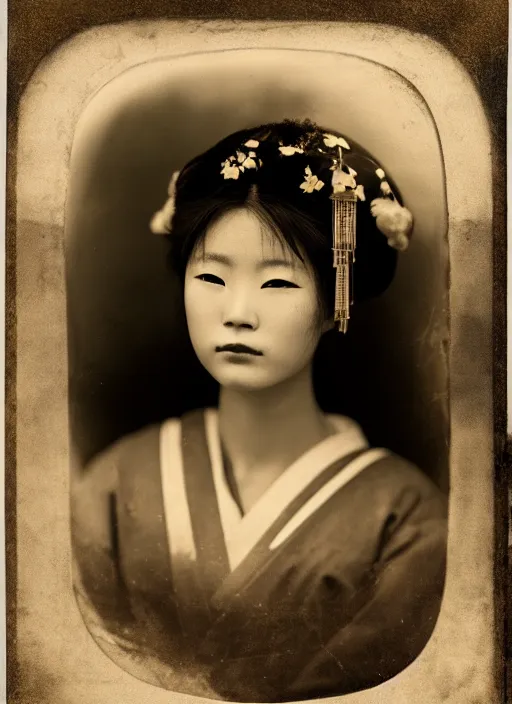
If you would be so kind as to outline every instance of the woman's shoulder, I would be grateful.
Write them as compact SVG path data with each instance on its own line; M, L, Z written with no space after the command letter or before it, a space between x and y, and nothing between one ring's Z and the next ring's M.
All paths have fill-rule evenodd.
M161 451L162 438L164 435L167 441L174 436L177 441L178 433L172 431L180 431L184 420L193 417L201 417L213 409L200 408L185 413L180 417L169 417L157 422L142 427L120 437L95 454L86 464L81 473L79 483L89 483L112 484L121 470L125 470L131 467L144 465L153 458L158 457Z
M394 486L413 486L423 493L439 492L434 482L429 477L427 473L428 468L421 468L412 460L407 458L388 448L382 448L370 446L369 451L370 455L374 452L376 459L374 463L375 478L384 483L392 484Z
M360 492L367 495L371 493L373 505L387 506L388 515L413 514L421 516L445 520L447 515L448 500L446 495L428 475L413 462L389 450L371 447L367 453L371 456L373 452L375 458L358 477L358 488Z
M325 524L325 533L332 534L334 545L338 535L350 535L348 559L371 562L376 555L381 555L383 565L392 555L403 555L403 559L421 553L432 562L432 570L443 563L446 550L448 503L446 496L428 476L411 461L389 451L378 448L369 448L360 457L368 456L369 463L338 492L331 505L326 507L323 515L324 521L319 524L319 536Z
M146 426L122 436L95 454L75 476L71 486L71 494L73 502L81 504L88 503L100 497L116 493L119 485L120 476L137 468L142 472L149 461L158 461L162 422Z
M355 459L355 464L364 470L357 473L358 483L368 489L371 484L372 492L377 492L383 496L387 494L391 498L404 492L413 493L424 499L435 498L441 502L445 501L446 497L428 475L428 468L421 468L412 461L385 447L373 446L368 440L361 426L353 419L347 416L328 414L328 419L336 429L345 445L349 439L355 448L362 450L361 455Z
M86 464L85 473L98 472L111 472L121 464L127 462L131 463L138 460L140 456L158 449L163 431L168 429L181 427L182 420L186 415L179 417L170 417L154 423L146 425L138 429L121 436L94 455L90 461Z
M123 458L140 449L153 444L158 438L160 434L162 426L170 421L166 420L161 422L149 424L121 436L95 455L89 463L89 466L93 467L102 464L110 464L114 461L118 462ZM179 421L180 419L168 419Z
M155 423L124 435L96 454L80 471L75 473L70 489L72 526L75 545L82 547L101 546L105 550L111 550L112 527L119 497L128 488L143 487L148 476L155 476L159 473L160 451L160 435L161 423Z

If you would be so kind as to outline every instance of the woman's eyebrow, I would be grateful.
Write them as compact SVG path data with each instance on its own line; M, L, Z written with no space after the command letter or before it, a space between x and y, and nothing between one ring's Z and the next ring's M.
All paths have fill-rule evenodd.
M257 266L258 269L284 267L291 268L296 268L296 263L295 263L289 259L281 258L271 258L269 259L262 259ZM198 256L197 259L202 262L213 262L222 264L228 266L233 266L233 260L227 255L215 252L204 252L203 254Z
M291 260L282 258L272 258L270 259L264 259L259 263L258 268L262 269L263 268L280 267L295 268L295 264Z
M197 259L202 262L214 262L230 266L234 265L232 259L226 255L218 253L212 252L205 252L197 257Z

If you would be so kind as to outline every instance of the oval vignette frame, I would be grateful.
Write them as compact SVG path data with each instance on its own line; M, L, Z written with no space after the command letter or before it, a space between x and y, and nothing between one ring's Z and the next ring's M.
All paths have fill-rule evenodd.
M445 163L450 263L450 345L449 349L451 433L448 567L444 601L434 634L421 655L402 673L376 688L338 698L350 704L374 703L498 701L494 680L493 545L494 527L493 509L492 344L492 211L490 134L478 93L462 67L443 47L422 36L384 26L331 23L228 22L148 21L96 28L74 37L49 56L35 72L21 102L17 166L17 243L18 371L17 375L18 611L18 661L28 671L38 650L38 665L52 681L52 702L105 704L113 698L130 704L150 698L156 704L187 695L168 693L136 679L106 658L85 630L71 590L68 499L70 455L68 434L66 321L63 249L64 210L70 149L77 120L91 96L113 78L132 66L152 59L193 52L234 48L316 49L320 36L323 50L346 53L381 63L406 78L424 98L437 126ZM443 74L442 91L436 77Z

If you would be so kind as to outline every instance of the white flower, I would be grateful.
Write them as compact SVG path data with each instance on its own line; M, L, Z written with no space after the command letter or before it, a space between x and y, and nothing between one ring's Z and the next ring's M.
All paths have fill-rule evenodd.
M366 199L364 190L364 186L360 183L355 189L355 193L358 198L362 201L365 201Z
M385 178L385 173L382 168L378 168L375 172L376 174L381 180Z
M371 213L376 219L376 224L378 228L388 239L388 244L395 249L402 251L407 249L410 234L413 224L413 217L409 210L399 204L397 201L386 198L377 198L371 202Z
M339 146L350 151L350 147L344 138L335 136L331 134L325 133L324 136L324 141L323 139L325 145L330 148Z
M175 197L176 187L177 182L180 172L181 171L175 171L172 175L169 183L168 190L168 195L173 198Z
M391 189L388 182L386 181L382 181L380 186L381 190L381 191L384 195L388 195L391 194Z
M399 251L405 251L408 247L409 241L407 236L402 233L388 239L388 245L395 249Z
M168 188L168 198L163 207L157 212L153 216L150 223L150 230L155 234L169 234L171 230L172 221L175 211L175 201L176 185L180 171L175 171L172 176Z
M224 179L235 179L235 180L239 178L239 168L235 165L231 165L229 161L223 163L223 168L220 173L224 176Z
M299 187L304 190L305 193L311 193L316 190L320 190L325 184L320 180L319 180L317 176L313 175L309 166L307 166L305 170L305 181Z
M356 182L353 175L345 173L342 169L337 169L333 172L332 181L333 193L341 193L345 191L347 187L355 189L356 187Z
M299 147L289 146L281 146L280 145L279 150L283 155L288 156L292 155L296 153L304 153L303 149Z
M252 168L256 168L256 163L253 158L249 157L248 156L243 163L240 168L242 169L246 168L248 169Z
M155 234L169 234L171 222L174 214L174 207L166 207L168 203L159 211L154 214L150 222L150 230Z
M251 139L247 141L244 146L248 147L253 149L258 147L259 145L259 141L252 139Z

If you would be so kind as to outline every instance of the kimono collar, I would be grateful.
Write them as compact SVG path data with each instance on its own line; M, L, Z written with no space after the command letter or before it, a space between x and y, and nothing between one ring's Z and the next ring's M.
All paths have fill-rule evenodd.
M344 416L332 415L326 417L337 431L311 448L289 466L267 490L246 514L243 516L231 493L226 477L222 456L218 426L218 412L214 409L206 409L205 414L205 429L219 511L231 569L234 569L255 545L268 528L302 492L305 488L331 464L337 460L368 447L368 442L359 425L354 421Z

